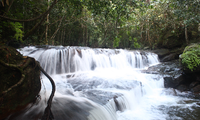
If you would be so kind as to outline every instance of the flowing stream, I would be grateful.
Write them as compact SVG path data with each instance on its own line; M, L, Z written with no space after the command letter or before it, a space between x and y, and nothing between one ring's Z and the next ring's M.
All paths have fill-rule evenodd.
M144 51L131 51L119 49L97 49L85 47L73 47L53 46L48 48L25 47L18 50L23 54L23 55L33 57L40 62L41 66L49 73L54 80L56 85L56 90L51 109L56 120L195 120L200 119L198 100L179 96L176 94L188 94L171 89L164 88L163 76L158 74L151 74L143 73L140 71L146 69L150 66L160 64L156 54ZM51 92L51 85L49 81L45 76L41 75L41 80L43 85L40 94L41 97L36 103L32 104L22 111L9 117L10 120L40 120L44 111L49 95Z

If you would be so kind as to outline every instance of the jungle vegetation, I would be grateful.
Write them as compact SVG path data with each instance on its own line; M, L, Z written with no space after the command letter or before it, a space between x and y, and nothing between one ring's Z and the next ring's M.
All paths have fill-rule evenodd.
M21 45L52 45L75 46L103 47L112 48L120 48L135 49L147 47L151 49L160 48L165 48L180 47L195 41L200 41L200 0L0 0L0 42L8 45L17 43Z

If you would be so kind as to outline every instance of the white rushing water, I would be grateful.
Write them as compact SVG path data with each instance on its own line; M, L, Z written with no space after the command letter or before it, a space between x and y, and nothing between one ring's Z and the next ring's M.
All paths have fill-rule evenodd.
M192 102L191 103L189 98L183 98L174 95L174 91L170 89L165 89L162 75L157 75L141 73L140 70L148 68L149 66L159 64L159 62L156 54L142 51L132 51L117 49L113 50L109 49L93 49L85 47L61 47L52 47L51 49L47 49L32 47L26 47L19 50L23 55L33 57L40 62L41 66L49 73L54 80L56 85L56 93L53 102L52 110L54 115L57 120L65 120L69 119L78 120L83 120L87 119L92 120L167 120L184 119L184 112L180 111L192 112L194 106L198 106ZM48 98L48 94L51 90L51 85L46 77L42 76L43 87L40 94L43 99ZM46 105L43 101L31 109L34 111L39 105L42 109L37 111L42 111ZM31 114L31 110L25 113L27 114ZM71 111L70 115L67 113Z

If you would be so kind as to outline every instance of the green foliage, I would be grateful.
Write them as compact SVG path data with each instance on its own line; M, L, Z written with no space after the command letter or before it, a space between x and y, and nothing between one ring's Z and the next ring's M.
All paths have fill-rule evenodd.
M187 66L185 67L192 71L196 70L198 66L199 68L200 64L200 45L196 44L189 46L186 47L182 55L181 54L181 58L183 66Z
M15 31L15 34L13 38L16 38L14 39L21 41L19 42L23 42L22 37L23 37L23 33L24 33L22 30L23 27L21 23L17 22L10 22L11 28L12 26L13 31Z
M134 48L140 48L141 47L137 40L137 38L134 38Z
M119 37L116 36L114 40L113 47L115 47L115 48L119 46L121 36Z
M25 44L43 44L45 39L46 34L48 39L54 36L53 40L57 41L57 43L50 40L48 43L52 44L89 46L94 47L109 47L132 48L141 48L141 46L148 46L152 48L167 47L172 44L173 46L174 40L179 41L175 43L182 43L184 39L184 34L185 26L187 27L189 40L193 38L197 39L200 35L198 29L200 17L199 15L200 8L198 0L150 0L149 4L145 0L83 0L59 0L55 7L50 11L49 20L47 23L46 19L40 26L37 31L24 41ZM18 19L28 19L33 18L45 12L49 6L48 0L15 0L9 11L7 12L1 11L7 17ZM19 41L22 41L23 34L32 29L35 25L41 21L41 18L31 22L17 23L6 21L0 23L0 38L9 40L13 37ZM60 30L55 34L54 34L57 29ZM48 27L47 33L46 31L47 25ZM23 23L23 29L21 28Z

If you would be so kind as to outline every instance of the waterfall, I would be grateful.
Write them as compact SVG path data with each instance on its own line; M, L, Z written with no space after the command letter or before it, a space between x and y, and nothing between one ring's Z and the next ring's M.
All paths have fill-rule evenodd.
M40 62L41 65L47 73L52 74L67 73L71 73L81 71L88 71L93 70L97 68L116 68L120 69L129 67L133 68L137 68L141 69L149 66L154 64L158 64L159 63L157 55L153 53L142 51L131 51L119 49L93 49L85 47L63 47L59 49L57 48L52 48L46 49L31 47L25 47L21 52L26 56L30 56L35 58L36 60Z
M54 80L56 85L56 91L52 105L52 112L56 120L135 120L157 120L180 119L184 118L184 115L180 115L179 111L189 113L193 111L193 107L197 105L183 102L191 99L184 99L174 95L173 90L165 89L162 75L156 74L145 74L140 71L154 65L159 64L158 56L151 52L135 50L111 49L107 49L83 47L75 47L51 46L47 48L42 48L32 46L34 47L25 47L18 50L23 54L23 55L33 57L37 60L47 73L49 73ZM38 120L40 119L46 105L46 100L51 92L51 85L47 78L42 75L41 78L43 85L42 89L40 93L41 98L37 103L27 107L28 108L19 114L11 116L8 120L16 120L20 119L27 120L34 119Z

